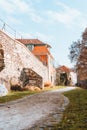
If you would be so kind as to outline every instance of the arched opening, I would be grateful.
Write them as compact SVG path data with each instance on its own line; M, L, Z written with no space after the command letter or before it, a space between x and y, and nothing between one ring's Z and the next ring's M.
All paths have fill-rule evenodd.
M4 68L5 64L4 63L4 51L1 44L0 45L0 73Z

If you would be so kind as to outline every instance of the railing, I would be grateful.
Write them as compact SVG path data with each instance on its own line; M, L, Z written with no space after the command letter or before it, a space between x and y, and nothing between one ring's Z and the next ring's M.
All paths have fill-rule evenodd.
M5 33L7 34L13 38L16 39L17 38L21 38L22 40L22 35L10 26L1 19L0 20L0 28L3 32L7 32Z

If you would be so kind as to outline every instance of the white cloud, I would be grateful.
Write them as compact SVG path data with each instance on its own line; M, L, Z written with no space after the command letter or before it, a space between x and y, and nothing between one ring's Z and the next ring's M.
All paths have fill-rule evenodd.
M42 22L43 19L41 18L37 12L33 7L30 1L26 2L28 1L22 0L0 0L0 9L4 11L6 16L6 13L8 15L12 15L10 17L15 14L19 14L19 15L23 14L24 16L24 14L28 16L26 17L30 17L33 21L38 23Z
M38 32L35 33L36 38L40 39L44 42L48 42L53 41L54 37L52 35L48 35Z
M5 11L7 12L5 13L11 14L16 12L17 14L17 12L20 13L18 12L24 13L22 12L27 12L30 7L29 8L29 4L26 4L28 3L23 1L23 0L0 0L0 8Z
M74 24L74 26L77 25L81 27L84 27L86 25L87 21L87 17L84 16L84 14L81 14L83 13L78 10L74 8L72 8L61 2L58 2L57 0L57 6L61 8L61 12L60 10L56 11L50 10L47 12L47 14L50 20L56 23L61 23L65 25L67 27L72 27Z
M30 7L30 6L31 5L26 2L22 0L14 0L12 1L16 9L17 11L17 9L21 12L22 12L26 13Z
M46 11L46 10L43 12L39 12L39 10L37 10L33 7L33 3L34 1L38 3L39 2L41 2L41 0L36 0L38 1L32 0L33 1L29 0L0 0L0 15L3 10L2 16L6 18L11 22L17 24L23 23L22 22L22 20L21 20L24 15L25 19L27 16L27 20L29 20L29 17L33 22L40 23L41 23L49 26L50 24L61 23L63 24L67 27L73 27L73 25L76 26L83 28L86 26L87 20L87 16L84 16L84 14L78 10L74 8L72 8L65 4L61 2L57 2L59 1L57 0L56 5L58 6L58 10L50 10ZM3 14L4 12L4 16ZM17 19L16 17L17 15ZM18 17L19 15L19 19Z
M72 9L64 5L63 7L65 7L62 9L65 9L59 12L57 11L48 11L48 15L56 22L60 22L68 26L72 24L76 18L80 16L80 12L78 10Z
M14 6L11 2L11 1L4 0L0 0L0 9L4 10L6 13L13 13L15 8L14 7Z

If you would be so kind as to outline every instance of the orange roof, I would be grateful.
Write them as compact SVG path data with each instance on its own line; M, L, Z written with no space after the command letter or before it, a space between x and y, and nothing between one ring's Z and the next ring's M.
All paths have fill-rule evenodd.
M58 68L57 69L62 71L68 73L72 70L71 69L63 65L64 66L61 66Z
M35 44L40 45L38 44L47 45L48 47L52 47L46 43L43 42L37 39L15 39L24 44Z
M35 46L33 50L32 49L32 53L34 53L36 55L45 55L49 54L53 60L54 58L53 57L46 46Z
M18 40L20 42L22 42L24 44L43 44L43 42L37 39L15 39Z

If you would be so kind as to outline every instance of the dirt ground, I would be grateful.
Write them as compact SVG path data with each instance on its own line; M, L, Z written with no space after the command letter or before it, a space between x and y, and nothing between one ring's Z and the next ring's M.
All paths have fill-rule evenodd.
M43 123L43 121L48 121L44 118L48 119L47 118L49 115L54 113L59 110L59 111L64 109L65 107L69 102L69 100L61 94L61 92L71 90L75 88L73 87L68 87L65 89L60 90L45 92L41 93L26 97L22 99L20 99L16 101L10 102L6 104L1 104L0 107L0 130L26 130L33 127L36 123ZM58 115L59 116L59 120L60 120L60 116Z

